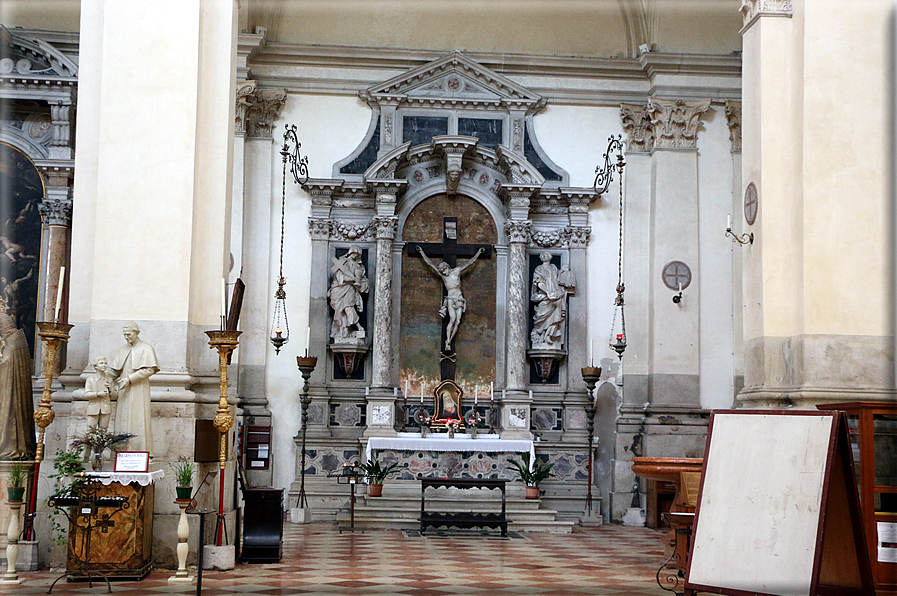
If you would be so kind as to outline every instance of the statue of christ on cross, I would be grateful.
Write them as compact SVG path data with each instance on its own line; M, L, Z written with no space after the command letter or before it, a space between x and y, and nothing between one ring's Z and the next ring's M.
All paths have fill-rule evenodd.
M466 309L466 303L461 290L461 274L475 263L479 256L484 252L484 248L480 248L466 264L454 268L444 261L436 265L425 254L422 247L418 245L417 250L424 260L426 264L430 267L441 277L445 287L446 294L439 312L442 318L448 317L448 324L446 330L445 350L448 354L451 350L451 344L457 332L461 317Z

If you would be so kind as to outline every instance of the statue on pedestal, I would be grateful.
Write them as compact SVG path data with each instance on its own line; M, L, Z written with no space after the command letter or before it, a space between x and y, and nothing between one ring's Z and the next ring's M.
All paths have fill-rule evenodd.
M531 341L533 349L540 348L561 349L563 340L563 326L566 319L566 295L575 289L575 277L568 269L560 270L551 262L552 254L543 251L540 255L541 264L534 269L531 292L531 299L535 304L535 310L531 335Z
M89 426L98 427L104 429L108 428L111 415L111 399L116 398L118 393L114 385L114 379L108 372L108 361L106 357L100 356L95 359L94 366L96 372L87 379L85 387L85 396L88 400L87 415L89 422Z
M0 420L0 460L30 460L34 458L36 449L35 426L33 417L32 374L32 362L28 345L24 332L16 327L14 320L8 314L0 313Z
M114 430L115 434L128 433L135 435L129 442L128 449L138 451L152 451L151 399L149 377L160 370L154 349L151 345L139 339L139 328L135 322L127 322L123 327L123 334L127 344L119 350L110 367L117 382L115 388L118 393L118 405L115 418Z
M339 258L333 258L334 264L332 268L333 278L327 294L330 300L330 305L334 311L331 334L334 343L357 343L365 338L365 330L361 323L359 314L363 308L362 294L369 292L369 282L364 265L361 261L361 250L356 246L352 246L345 255Z
M438 266L434 264L432 260L428 258L421 247L417 245L417 250L427 265L439 275L445 286L446 294L439 312L442 318L448 317L448 324L446 330L446 339L444 348L446 353L451 352L451 345L459 326L462 314L466 311L466 303L461 290L461 274L475 263L484 250L480 248L472 258L462 266L452 267L444 261L440 262Z

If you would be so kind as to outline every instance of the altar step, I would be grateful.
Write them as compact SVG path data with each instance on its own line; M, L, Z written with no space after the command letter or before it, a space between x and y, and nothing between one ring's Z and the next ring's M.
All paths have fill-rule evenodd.
M417 498L400 495L378 497L360 496L356 499L354 524L356 529L419 530L420 508L419 491ZM539 532L568 533L572 531L574 522L566 520L558 520L556 511L541 507L541 499L527 499L519 497L508 496L506 503L506 515L508 522L508 530L515 532ZM460 499L458 495L443 497L427 495L427 507L428 511L455 512L500 512L500 499L486 499L482 498ZM341 526L348 526L350 522L349 510L341 510L336 517Z

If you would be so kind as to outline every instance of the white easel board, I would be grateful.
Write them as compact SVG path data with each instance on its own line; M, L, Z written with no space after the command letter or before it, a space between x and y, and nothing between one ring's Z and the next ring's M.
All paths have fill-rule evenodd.
M871 594L871 574L864 543L846 429L840 412L729 411L712 413L708 436L685 594L708 592L739 595L812 596L823 586L833 594ZM827 515L827 502L835 509ZM840 549L840 562L835 554Z

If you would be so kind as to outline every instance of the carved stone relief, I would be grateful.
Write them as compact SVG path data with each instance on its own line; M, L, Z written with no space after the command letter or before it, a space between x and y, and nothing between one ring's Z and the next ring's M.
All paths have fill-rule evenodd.
M680 149L689 148L696 148L697 136L697 131L701 124L701 115L709 109L710 100L665 100L650 98L647 109L651 116L654 133L655 147Z
M60 200L44 199L38 206L39 213L43 221L48 225L70 227L72 214L72 201L68 200Z
M285 89L262 89L250 95L250 104L246 114L246 131L250 137L263 138L272 138L274 125L287 98L287 93Z
M768 15L777 16L785 16L790 17L793 11L792 0L742 0L740 11L742 12L745 26L749 24L758 16Z
M653 147L654 138L653 131L651 127L651 118L646 105L636 104L621 104L620 111L623 127L627 137L626 146L628 152L649 152Z
M741 151L742 147L741 142L741 121L742 111L741 102L733 101L730 100L726 102L725 112L730 133L731 151Z
M255 81L246 81L238 85L236 92L235 113L235 132L239 134L246 132L246 120L247 112L251 104L251 98L256 89L256 85Z

